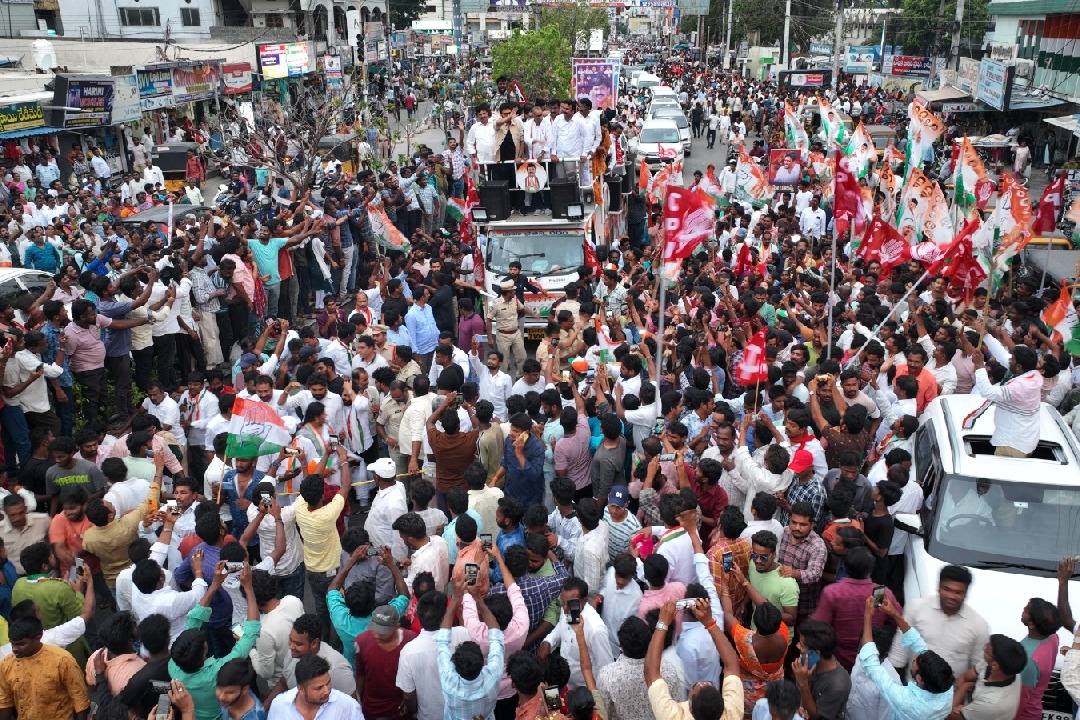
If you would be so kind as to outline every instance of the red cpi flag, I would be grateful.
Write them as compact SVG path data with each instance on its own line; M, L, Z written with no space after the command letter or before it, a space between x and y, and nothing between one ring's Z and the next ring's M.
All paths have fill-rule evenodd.
M892 269L910 259L910 246L906 239L893 227L880 217L874 217L869 225L865 236L856 253L860 257L869 262L876 260L880 263L882 270L881 279L888 277Z
M755 384L768 382L768 365L765 348L766 338L766 329L762 328L751 340L744 349L742 358L736 367L735 374L736 383L744 387Z
M855 233L861 233L867 222L865 210L862 200L862 192L855 175L851 172L845 157L837 163L835 180L834 203L834 215L836 238L843 238L849 226L853 224Z
M685 188L672 186L668 188L663 210L664 238L663 261L668 262L676 262L691 255L696 247L705 239L713 234L715 227L715 216L711 199Z
M1046 188L1039 203L1037 216L1032 226L1033 233L1051 233L1055 230L1063 202L1065 177L1062 173Z

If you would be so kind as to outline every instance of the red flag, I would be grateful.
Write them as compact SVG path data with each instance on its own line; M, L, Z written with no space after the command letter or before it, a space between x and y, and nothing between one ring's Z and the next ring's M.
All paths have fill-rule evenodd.
M767 330L762 328L751 340L743 350L743 355L735 370L735 378L737 383L744 387L755 384L768 382L768 365L765 348Z
M733 271L735 278L741 278L745 272L749 271L752 266L752 259L751 248L749 244L744 242L740 248Z
M1062 206L1065 180L1064 174L1060 174L1045 190L1040 201L1036 218L1032 226L1033 233L1052 233L1055 229Z
M853 224L856 235L862 233L867 221L865 210L862 199L862 191L855 176L848 167L847 159L843 158L837 163L835 180L834 201L834 217L836 237L843 237L849 226Z
M977 214L966 223L961 231L952 242L941 248L941 256L927 268L930 272L949 279L949 292L952 296L960 298L969 303L973 300L975 290L987 277L987 273L973 254L973 236L980 227L981 223Z
M910 246L906 239L893 227L880 217L874 217L868 226L866 234L856 253L860 257L869 262L877 259L882 268L881 279L888 277L892 269L910 259Z
M696 247L705 239L713 234L715 227L715 216L710 198L684 188L672 186L668 188L663 210L664 238L663 259L665 263L678 261L691 255Z

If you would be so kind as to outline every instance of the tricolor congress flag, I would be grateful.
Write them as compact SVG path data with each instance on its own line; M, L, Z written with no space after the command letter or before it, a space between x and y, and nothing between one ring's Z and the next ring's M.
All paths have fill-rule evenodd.
M259 456L277 453L283 447L290 443L292 438L282 419L269 404L251 399L236 398L228 430L227 455L232 458L255 458Z

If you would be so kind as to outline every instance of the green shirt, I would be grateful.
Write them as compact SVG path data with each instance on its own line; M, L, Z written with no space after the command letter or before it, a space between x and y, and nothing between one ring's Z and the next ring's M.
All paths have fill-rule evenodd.
M371 616L357 617L351 614L345 602L344 597L341 591L330 591L327 596L327 603L333 626L343 644L342 654L355 671L355 638L366 630L371 620ZM398 611L399 616L403 616L410 603L410 597L402 595L398 595L389 601L389 605Z
M554 626L558 624L562 611L559 596L556 596L547 607L543 616L543 620ZM556 572L552 563L549 558L534 574L539 577L551 577L555 576Z
M196 720L221 720L221 707L216 696L216 677L222 666L231 659L248 657L261 631L261 623L257 620L248 620L243 623L242 635L228 655L222 658L208 658L196 672L188 673L181 669L173 660L169 660L169 673L171 678L182 682L193 698ZM188 614L185 630L201 628L210 618L211 608L197 604Z
M83 614L84 596L74 591L66 582L44 575L31 575L17 580L12 588L12 606L28 599L34 602L38 609L43 628L48 629L58 626ZM73 656L82 668L90 655L89 646L84 636L66 648Z
M781 577L777 568L770 572L762 574L757 571L755 563L751 562L749 566L748 578L752 586L769 602L782 611L784 607L797 607L799 599L799 587L797 581L793 578ZM751 629L756 630L755 624L751 621Z

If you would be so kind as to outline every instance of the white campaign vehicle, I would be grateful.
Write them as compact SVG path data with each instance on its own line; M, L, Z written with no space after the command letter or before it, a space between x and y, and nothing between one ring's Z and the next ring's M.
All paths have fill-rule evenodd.
M692 139L690 126L688 120L680 107L675 107L664 106L657 108L650 108L649 114L651 119L667 119L675 122L680 136L680 140L684 155L688 157L691 153Z
M920 482L927 501L918 515L897 515L896 521L919 530L911 539L905 558L905 595L908 600L936 593L940 570L949 563L969 567L974 577L966 602L987 620L991 632L1022 639L1028 630L1021 623L1022 610L1031 598L1038 597L1057 603L1056 567L1061 557L1080 555L1080 454L1075 436L1055 409L1044 403L1040 410L1040 443L1030 458L996 456L990 439L995 427L993 406L978 418L971 429L963 429L964 419L981 406L982 398L972 395L948 395L932 401L924 411L914 442L911 480ZM1072 701L1062 689L1056 671L1044 698L1043 720L1071 720ZM1071 645L1071 627L1058 632L1063 646ZM1070 582L1073 599L1079 598L1080 582Z
M655 88L661 86L661 81L659 77L647 72L643 72L633 80L633 87L638 90L649 88Z

